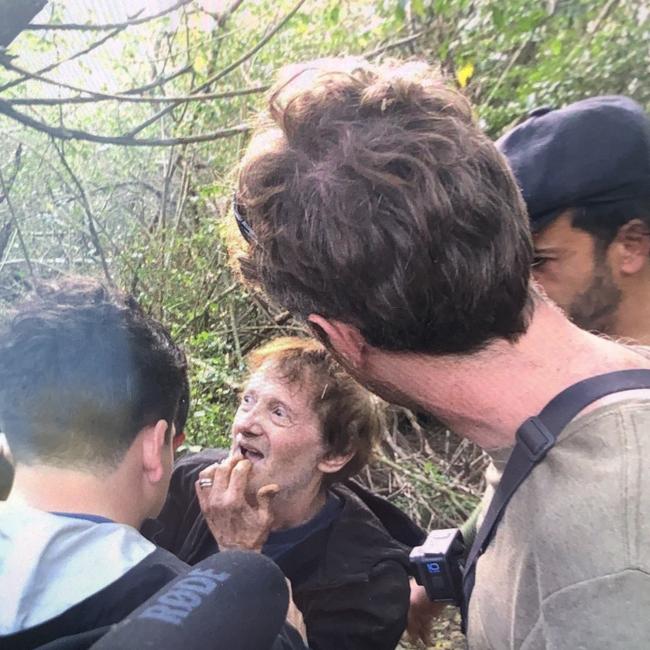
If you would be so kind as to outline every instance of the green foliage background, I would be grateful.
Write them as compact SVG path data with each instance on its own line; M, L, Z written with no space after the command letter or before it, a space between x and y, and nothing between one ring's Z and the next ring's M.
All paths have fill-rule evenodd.
M0 313L37 281L65 274L94 274L132 292L185 345L191 364L193 406L187 432L189 445L226 445L246 352L273 335L303 331L301 325L240 287L230 271L226 244L234 170L247 138L246 130L264 103L263 92L283 65L315 57L364 54L374 59L420 57L434 64L473 101L478 121L495 138L534 108L545 104L557 106L595 94L622 93L650 106L650 6L648 0L301 0L240 0L228 5L220 0L188 0L182 8L151 21L94 32L83 27L115 21L115 4L91 0L51 0L34 22L55 24L78 21L79 29L24 30L0 56ZM388 495L428 527L456 524L472 509L481 490L485 460L479 450L405 411L393 408L379 461L363 478L371 487ZM172 146L118 146L57 137L65 127L107 136L124 136L138 129L137 137L162 139L207 133L234 126L242 127L231 136ZM199 89L201 93L235 93L181 104L162 115L165 97L183 97ZM443 622L434 647L463 647L460 634ZM9 107L46 126L38 130L6 115ZM24 0L0 0L0 24L11 9ZM51 99L72 98L103 99L98 101L52 104ZM134 2L150 13L154 3ZM116 95L108 102L97 93Z
M269 86L281 65L321 56L366 54L378 61L386 57L422 57L435 64L473 100L480 123L494 138L539 104L559 105L594 94L624 93L650 105L650 32L648 3L628 0L374 0L242 1L223 11L223 4L194 1L173 14L116 32L103 45L92 47L107 32L25 30L0 57L0 101L85 95L16 72L15 65L33 72L93 47L91 51L42 74L56 82L118 95L185 69L166 83L132 93L141 98L184 96L222 72L203 92L213 93ZM0 189L0 308L4 309L36 280L69 273L89 273L105 277L131 291L183 341L192 362L193 406L187 437L192 445L225 445L247 351L272 335L301 330L301 325L239 288L228 267L225 241L234 167L246 142L246 132L202 143L160 147L117 146L73 140L64 142L0 114L0 170L6 191ZM480 482L480 456L455 442L397 411L388 437L379 489L400 493L426 524L458 520L473 505ZM161 108L160 104L119 100L97 103L11 106L47 125L118 136L127 133ZM203 133L234 125L251 124L265 99L258 91L243 95L185 103L151 123L138 136L156 138ZM55 24L69 19L70 6L61 0L52 0L38 19ZM84 23L107 21L92 9L101 4L88 0ZM252 55L247 54L280 23L282 27Z

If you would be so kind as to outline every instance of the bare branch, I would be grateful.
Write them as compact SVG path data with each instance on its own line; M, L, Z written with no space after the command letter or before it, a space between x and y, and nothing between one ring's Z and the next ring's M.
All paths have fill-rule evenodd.
M32 279L34 278L34 272L27 247L24 239L18 218L10 198L7 184L5 182L3 174L0 169L0 188L2 191L4 196L13 222L13 226L18 237L21 248Z
M364 54L364 58L373 58L391 50L407 45L411 44L418 39L434 30L434 28L430 27L413 34L380 47Z
M124 91L118 94L130 95L135 94L141 94L158 87L162 87L169 82L189 72L192 72L193 68L191 65L186 65L173 72L166 76L152 81L145 85ZM89 91L81 91L85 93Z
M17 177L19 171L22 165L22 154L23 146L21 142L17 148L14 154L13 168L14 168L10 179L6 183L7 194L10 191ZM6 198L7 195L4 191L0 196L0 204L2 204ZM0 250L0 257L2 253Z
M76 92L86 94L92 97L110 99L121 99L123 95L128 95L141 93L163 85L184 74L192 70L191 66L186 66L163 78L158 79L143 86L127 90L117 94L103 93L99 91L93 91L44 77L36 73L32 73L22 68L7 60L0 59L0 64L8 70L20 74L26 78L36 80L44 83Z
M133 17L126 21L118 23L96 24L60 23L58 24L32 24L27 26L25 30L36 31L53 30L76 31L102 31L107 30L122 29L152 21L171 13L191 2L191 0L180 0L172 6L156 14L142 17ZM134 16L139 16L140 11Z
M10 179L5 183L5 187L0 197L0 204L8 199L8 195L16 179L22 163L22 144L19 144L14 154L13 171ZM14 219L9 219L0 229L0 261L3 257L5 252L9 246L15 231Z
M201 93L194 95L181 96L149 97L125 95L112 95L102 94L98 96L84 97L77 96L64 98L26 98L6 99L7 103L11 105L20 105L35 106L39 105L48 106L95 103L107 101L115 101L137 103L180 103L221 99L226 99L261 93L268 90L269 84L236 90L226 91L215 93Z
M29 78L37 77L58 67L66 63L84 55L99 47L122 31L119 29L111 32L82 50L71 55L70 56L55 62L35 72L9 82L0 88L0 93L31 79Z
M220 27L223 27L230 16L233 13L240 7L244 0L234 0L223 12L219 13L213 13L209 11L203 10L209 15L213 17L217 22Z
M114 287L114 283L108 267L107 261L95 225L95 219L83 185L71 168L68 163L63 150L63 145L58 146L54 144L55 149L63 166L69 175L79 194L79 199L87 218L88 228L91 239L96 252L99 256L103 271L109 286Z
M191 95L202 92L240 66L246 61L251 58L269 42L289 21L298 11L307 0L299 0L294 6L289 13L284 16L255 46L250 49L234 62L212 76L203 83L190 92ZM130 131L127 135L129 137L134 137L143 130L169 113L179 104L173 103L152 116Z
M93 188L93 191L97 193L115 190L128 187L142 188L147 190L153 194L160 200L163 192L146 181L138 180L133 181L125 181L114 183L110 185L105 185Z
M2 269L4 253L10 247L15 230L14 229L14 224L12 219L9 219L0 229L0 270Z
M0 99L0 113L26 126L47 134L59 140L79 140L114 145L144 147L169 146L206 142L241 134L250 131L251 125L241 124L208 133L196 135L168 138L145 138L139 139L128 136L106 136L79 130L62 127L53 127L46 124L14 109L4 100Z

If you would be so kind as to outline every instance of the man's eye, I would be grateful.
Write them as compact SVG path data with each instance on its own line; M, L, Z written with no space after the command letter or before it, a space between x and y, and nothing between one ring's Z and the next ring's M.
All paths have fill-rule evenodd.
M248 405L252 404L253 400L252 396L248 394L244 394L241 398L241 403L244 404Z
M535 256L533 259L532 266L534 269L538 269L538 270L544 266L549 260L549 257Z
M291 416L289 411L283 404L277 404L272 406L270 410L271 416L278 424L286 425L291 423Z

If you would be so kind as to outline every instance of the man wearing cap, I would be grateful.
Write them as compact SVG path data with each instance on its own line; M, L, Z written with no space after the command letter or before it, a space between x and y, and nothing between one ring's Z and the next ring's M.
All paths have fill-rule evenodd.
M535 247L533 275L549 296L582 328L650 345L650 154L649 119L640 106L628 97L592 97L559 110L540 108L530 113L527 119L497 141L497 145L508 159L527 203ZM487 489L482 502L463 526L463 535L467 541L473 540L500 479L506 458L495 457L486 472ZM419 604L426 597L420 591Z
M264 126L253 138L242 161L235 204L243 240L239 263L243 277L307 323L357 379L388 400L429 412L492 455L528 453L538 459L537 447L521 443L532 433L528 421L571 385L606 373L631 370L647 379L650 362L633 350L577 328L530 281L532 246L525 206L505 159L473 122L471 107L422 63L377 66L358 59L313 62L292 70L273 88ZM650 458L650 391L646 386L632 393L622 390L594 400L559 430L556 443L513 493L492 538L481 545L474 585L466 614L470 649L577 649L646 648L650 633L650 482L644 479Z
M534 275L548 294L580 327L650 345L650 118L636 102L620 95L589 98L558 110L537 109L526 120L497 141L497 145L507 158L520 186L528 208L535 244Z

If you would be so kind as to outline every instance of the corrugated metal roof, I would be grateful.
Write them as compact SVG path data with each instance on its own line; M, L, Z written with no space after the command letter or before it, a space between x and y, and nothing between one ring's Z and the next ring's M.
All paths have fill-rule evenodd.
M73 23L111 23L122 22L142 11L141 16L154 15L176 4L178 0L50 0L47 5L35 18L33 22L38 23L48 23L54 10L60 18L60 22Z
M45 74L50 79L94 91L117 92L150 80L151 72L150 60L155 57L155 30L171 30L177 26L181 9L175 11L153 22L130 27L84 56L60 65ZM142 17L155 15L177 4L179 0L50 0L45 8L34 18L33 23L48 24L52 22L86 24L110 24L124 22L135 16ZM72 31L53 30L49 31L24 31L11 45L9 52L16 56L15 64L33 73L84 50L102 38L109 35L111 31ZM31 82L23 86L23 91L30 96L45 97L66 95L66 91L38 82ZM214 0L204 0L204 3L190 3L190 8L208 4L215 6Z

